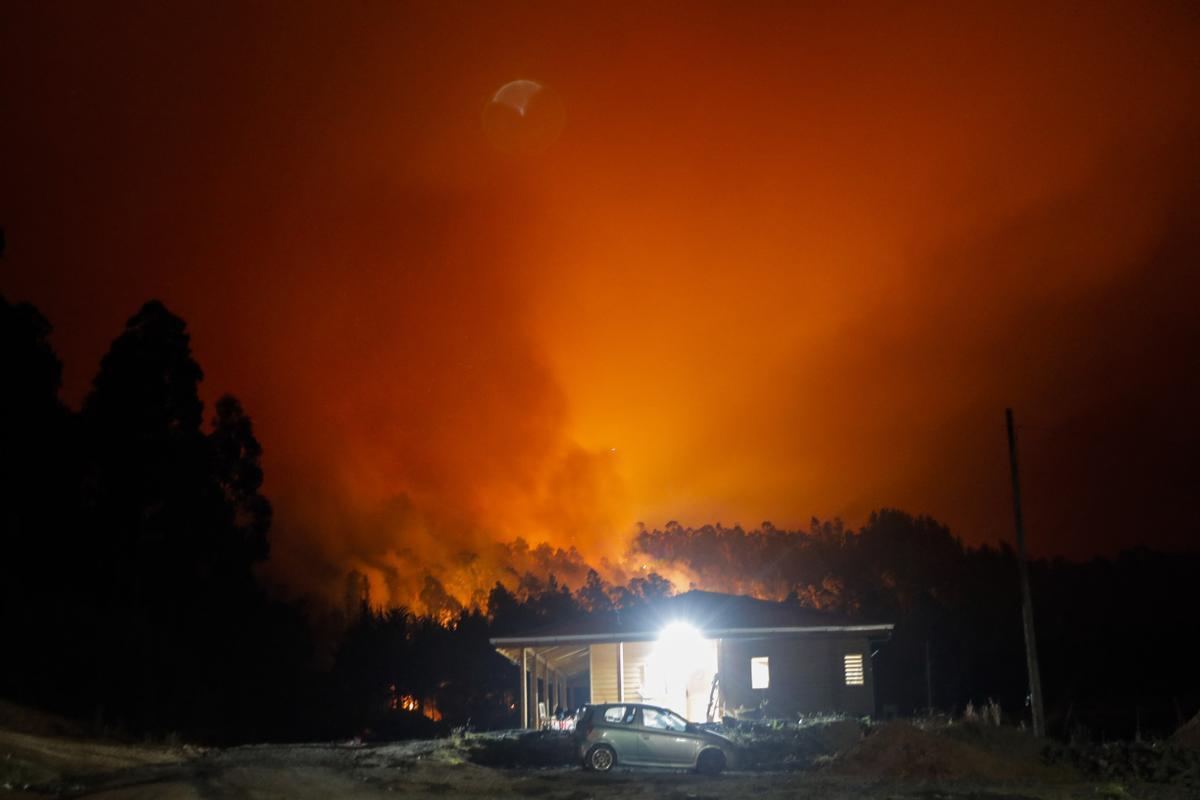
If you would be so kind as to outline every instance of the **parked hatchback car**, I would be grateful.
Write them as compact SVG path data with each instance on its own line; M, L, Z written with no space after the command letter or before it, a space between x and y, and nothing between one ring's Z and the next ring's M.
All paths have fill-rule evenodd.
M644 704L619 703L585 706L579 715L575 735L579 745L579 753L585 770L608 771L616 765L667 768L690 768L709 775L718 774L734 761L734 742L719 734L705 730L672 711Z

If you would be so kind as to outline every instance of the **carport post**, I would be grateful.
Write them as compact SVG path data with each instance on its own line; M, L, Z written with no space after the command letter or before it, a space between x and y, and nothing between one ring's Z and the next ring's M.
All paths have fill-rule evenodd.
M528 728L529 707L528 700L528 652L527 648L521 647L520 682L520 701L521 707L520 722L522 730Z
M624 672L624 657L623 642L618 642L617 649L617 673L616 678L618 697L618 702L625 703Z
M531 681L531 729L538 730L540 721L538 702L540 697L539 674L540 658L539 660L535 647L534 652L534 660L532 668Z
M534 671L532 685L532 693L533 705L532 714L533 724L532 726L535 730L540 729L541 721L540 709L541 687L540 675L541 671L541 659L536 654L535 648L535 656Z
M536 727L539 731L544 725L543 712L544 703L542 702L545 698L548 687L548 673L547 664L543 658L541 661L541 684L535 692L535 696L538 701L535 706L536 712Z

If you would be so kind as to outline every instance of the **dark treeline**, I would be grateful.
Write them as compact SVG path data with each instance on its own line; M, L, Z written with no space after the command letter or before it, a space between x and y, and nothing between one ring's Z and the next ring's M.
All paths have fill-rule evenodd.
M136 732L184 731L205 738L269 736L284 707L290 665L307 661L306 626L297 609L270 603L258 587L252 568L267 557L271 507L261 493L260 447L247 416L234 396L222 396L206 426L198 388L203 372L192 357L186 325L159 302L149 302L130 319L105 356L79 413L68 410L59 399L61 364L49 344L50 325L35 308L0 300L0 351L5 389L0 397L2 491L4 669L0 678L4 695L92 719L100 727Z
M226 394L206 418L198 387L204 373L192 357L186 324L157 301L145 304L114 340L79 411L68 409L59 398L61 364L49 343L50 325L34 307L0 299L0 538L0 616L4 645L0 695L91 721L100 731L140 735L179 734L202 741L292 740L424 734L467 724L482 728L514 725L515 670L488 645L488 636L616 614L690 586L674 586L652 570L693 575L699 589L757 594L862 619L897 623L895 635L875 656L879 708L909 715L929 705L946 711L994 697L1015 717L1023 707L1025 679L1015 559L1008 547L967 547L933 519L882 510L857 532L815 521L808 532L712 527L640 531L631 548L647 571L623 585L610 585L594 570L574 589L547 575L526 574L507 586L497 583L483 607L429 617L373 607L364 577L351 572L342 609L326 609L271 599L256 582L255 568L269 558L271 507L262 494L261 448L240 402ZM1045 688L1054 732L1113 736L1167 732L1200 702L1185 648L1197 629L1186 588L1200 557L1139 550L1089 562L1038 561L1033 571ZM429 592L445 593L431 576Z

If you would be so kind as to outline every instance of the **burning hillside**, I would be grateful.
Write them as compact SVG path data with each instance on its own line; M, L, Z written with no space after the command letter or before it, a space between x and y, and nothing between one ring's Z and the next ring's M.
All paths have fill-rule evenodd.
M420 568L417 579L393 565L354 567L347 577L348 601L357 604L365 598L379 607L401 607L447 620L468 609L488 610L489 596L498 585L521 601L548 591L572 592L587 609L603 597L619 606L625 597L655 596L697 589L774 600L789 599L805 607L854 612L862 605L863 586L879 586L894 590L901 599L919 589L920 578L901 578L896 571L897 557L906 549L928 551L939 564L964 557L965 547L935 520L887 511L873 515L859 531L846 528L840 521L813 520L807 530L784 530L767 523L756 529L710 525L692 529L672 522L663 529L639 528L620 558L588 560L576 547L565 549L543 543L532 546L524 540L491 544L476 553L462 552L445 564Z

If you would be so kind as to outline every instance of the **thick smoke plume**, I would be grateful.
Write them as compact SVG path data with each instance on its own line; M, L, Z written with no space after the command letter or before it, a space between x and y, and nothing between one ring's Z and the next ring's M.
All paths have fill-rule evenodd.
M1011 525L1002 408L1017 408L1033 552L1085 556L1143 542L1182 548L1200 527L1197 486L1200 209L1198 17L1187 6L1166 4L1065 8L894 5L865 15L850 7L767 3L726 15L716 0L684 13L637 3L564 17L556 5L308 7L281 24L270 8L190 13L172 3L141 10L31 4L6 9L0 40L0 151L9 155L0 207L8 244L0 288L54 319L67 401L78 404L108 342L145 299L156 296L187 320L208 387L237 393L264 444L265 489L277 509L268 578L292 592L340 600L347 572L366 575L376 602L426 607L477 603L497 580L516 585L527 572L577 584L592 566L615 584L657 571L679 586L725 587L722 573L633 547L638 524L803 526L813 513L860 526L873 508L897 507L938 517L971 544L1008 537ZM537 78L563 99L566 127L536 156L499 153L482 132L479 113L497 88L517 78ZM793 589L750 572L736 581L769 596Z

